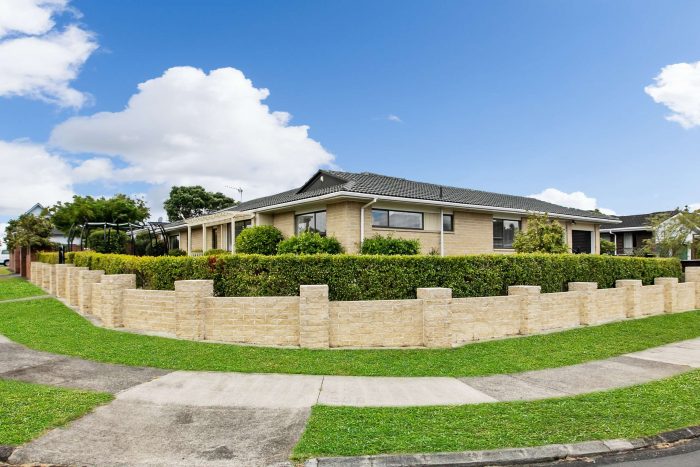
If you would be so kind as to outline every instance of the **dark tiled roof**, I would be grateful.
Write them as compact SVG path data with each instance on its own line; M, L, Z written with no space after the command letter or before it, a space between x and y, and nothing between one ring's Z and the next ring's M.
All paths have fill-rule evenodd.
M614 216L608 216L597 211L589 211L565 207L523 196L501 194L414 181L371 173L356 173L333 171L320 171L341 179L346 182L310 191L299 192L299 188L245 202L237 206L227 209L237 211L254 210L279 204L307 199L342 191L366 195L387 196L479 206L542 212L553 214L594 218L605 220L616 220Z
M671 216L677 214L679 210L675 210L671 211L664 211L641 214L622 216L617 216L622 222L618 224L602 224L600 229L622 229L637 228L641 229L649 227L651 218L657 215Z

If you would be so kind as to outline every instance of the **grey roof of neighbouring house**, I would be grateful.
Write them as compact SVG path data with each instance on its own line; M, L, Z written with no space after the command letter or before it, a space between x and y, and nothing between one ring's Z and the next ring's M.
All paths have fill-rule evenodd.
M655 216L662 215L670 217L678 213L678 209L672 211L662 211L643 214L639 214L622 216L617 216L622 222L618 224L602 224L600 229L632 229L637 228L641 230L650 229L650 219Z
M432 201L497 208L542 212L570 216L593 218L604 220L616 220L616 217L606 215L597 211L583 210L565 207L528 197L487 192L414 181L371 173L356 173L324 170L318 172L310 181L320 174L326 174L342 180L342 183L309 191L300 191L307 185L270 196L250 200L225 210L240 211L255 210L280 204L308 199L337 192L347 192L372 196L387 196L427 201Z

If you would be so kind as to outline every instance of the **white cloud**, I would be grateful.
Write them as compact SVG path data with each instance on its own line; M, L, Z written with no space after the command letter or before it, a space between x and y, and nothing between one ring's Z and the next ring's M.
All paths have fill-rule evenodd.
M168 70L161 76L138 85L138 92L131 97L126 108L118 112L101 112L88 117L74 117L56 127L51 136L51 143L71 152L96 154L118 158L126 167L111 171L114 178L121 181L140 181L158 185L199 184L213 190L224 191L225 185L243 186L245 199L277 192L301 184L320 166L331 164L333 157L319 143L308 136L308 126L290 126L291 115L285 112L272 112L263 102L269 95L269 90L256 88L238 69L230 68L215 69L208 74L193 67L176 67ZM108 169L106 164L93 171L97 162L77 170L83 176Z
M386 118L389 121L399 123L403 123L402 119L398 116L393 114L389 114Z
M688 209L692 212L699 210L700 210L700 202L696 203L692 203L688 205Z
M97 180L110 180L113 176L114 168L111 160L107 158L92 158L82 162L73 169L73 179L76 183L96 181Z
M16 216L24 212L38 202L46 206L53 204L60 200L68 200L73 195L71 166L58 156L48 153L43 146L35 144L22 142L8 142L0 140L0 167L2 167L2 189L5 195L0 198L0 215Z
M0 37L11 32L17 32L0 40L0 96L20 96L52 103L64 107L80 108L88 99L87 95L70 87L70 82L76 79L82 66L97 47L93 34L74 24L69 25L62 30L56 29L52 16L66 8L67 1L13 0L1 0L0 9L0 23ZM11 10L10 19L3 15L6 10Z
M597 199L592 197L587 196L584 192L579 191L568 193L559 190L555 188L548 188L539 193L530 195L529 197L559 205L574 208L586 210L592 210L599 209L603 214L615 215L615 213L612 209L598 207Z
M645 87L645 92L652 97L655 102L666 105L673 113L665 118L678 123L685 128L689 128L700 125L700 62L692 63L679 63L666 66L655 79L655 84Z

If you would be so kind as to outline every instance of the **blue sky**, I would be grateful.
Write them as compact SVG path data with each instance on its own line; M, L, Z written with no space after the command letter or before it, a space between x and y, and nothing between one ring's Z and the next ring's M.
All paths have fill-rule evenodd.
M72 1L54 13L55 28L41 34L54 34L74 25L89 33L93 47L67 86L89 96L83 105L45 102L30 91L2 91L3 67L0 66L0 140L35 150L56 165L56 181L49 175L39 183L30 176L21 181L22 187L32 186L37 198L56 182L61 190L43 194L47 199L68 194L142 193L149 201L158 204L171 183L204 183L210 189L235 193L224 186L244 186L244 196L262 195L294 185L319 167L329 164L349 171L370 171L463 187L526 195L552 188L567 193L582 191L586 197L554 197L553 201L589 204L596 197L598 206L621 214L655 211L700 202L700 75L693 66L700 59L700 2L667 1ZM218 129L241 140L229 143L212 136L209 127L222 121L218 113L228 108L233 114L252 102L234 96L217 106L210 93L203 105L197 89L182 90L181 82L216 89L227 83L247 90L267 88L270 96L258 100L258 112L262 104L292 115L291 120L275 126L261 113L258 125L248 121L240 130L237 118ZM185 75L153 82L153 95L136 115L121 115L139 83L163 77L173 67L197 67L203 76ZM689 73L672 73L655 101L645 90L667 65L688 64ZM0 203L0 222L20 212L29 195ZM249 89L232 75L217 80L208 79L210 71L228 67L239 69L252 84ZM183 152L168 163L168 147L160 147L165 135L176 135ZM211 157L217 173L199 173L190 162L181 165L174 159L194 157L205 166ZM23 154L8 146L2 164L18 164ZM284 127L309 126L307 139L291 137ZM122 141L136 130L148 125L137 144ZM89 117L104 111L114 114L102 124ZM684 125L665 118L675 112L685 115ZM255 146L262 138L287 149ZM0 35L0 41L10 41L22 34ZM189 133L187 118L201 127ZM74 172L86 160L99 161Z

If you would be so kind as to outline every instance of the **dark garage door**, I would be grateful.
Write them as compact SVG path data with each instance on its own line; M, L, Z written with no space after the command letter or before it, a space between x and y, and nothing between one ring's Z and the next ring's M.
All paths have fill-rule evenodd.
M591 231L572 230L572 253L591 253Z

